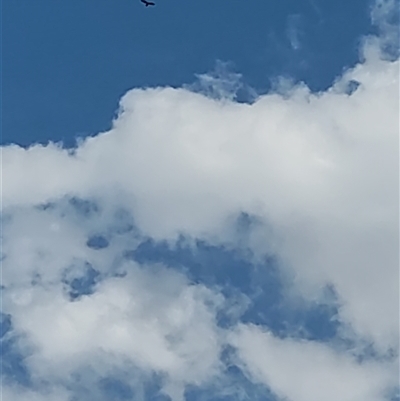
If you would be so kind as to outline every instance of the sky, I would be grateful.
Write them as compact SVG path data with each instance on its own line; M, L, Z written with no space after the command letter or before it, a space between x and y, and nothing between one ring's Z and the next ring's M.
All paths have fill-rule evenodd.
M183 0L159 0L155 9L145 9L139 0L35 0L4 0L2 4L2 58L3 97L2 144L16 143L26 147L33 142L64 141L67 146L74 146L74 137L92 135L109 129L120 99L129 89L140 87L168 86L179 87L196 83L196 76L214 70L217 60L230 63L232 71L243 75L244 81L261 93L266 92L277 77L284 75L296 81L304 80L314 90L327 89L343 69L357 63L361 36L375 31L370 18L370 4L367 0L337 1L303 0L218 0L187 1Z
M139 0L6 0L2 2L1 251L1 399L7 401L399 401L399 1L250 0L210 1L156 0L156 7L144 7Z

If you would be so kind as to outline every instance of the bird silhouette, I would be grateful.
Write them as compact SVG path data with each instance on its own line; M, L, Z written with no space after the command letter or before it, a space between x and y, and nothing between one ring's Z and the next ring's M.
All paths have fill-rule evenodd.
M146 7L151 6L155 6L155 3L154 2L145 0L141 0L141 1Z

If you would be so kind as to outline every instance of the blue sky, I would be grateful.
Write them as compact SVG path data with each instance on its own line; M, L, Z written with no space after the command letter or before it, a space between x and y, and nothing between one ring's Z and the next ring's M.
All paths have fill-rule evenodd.
M92 135L109 128L120 98L129 89L137 87L191 84L196 74L208 72L214 68L217 59L232 63L232 68L243 75L245 82L261 93L267 91L274 77L285 74L296 81L304 80L314 90L326 89L345 68L357 62L361 36L373 31L370 20L371 2L364 0L342 1L292 0L213 1L209 0L193 2L181 0L158 1L155 8L146 10L138 0L96 0L78 1L21 0L3 2L3 94L2 143L16 143L26 146L32 143L63 140L70 146L76 136Z
M145 8L139 0L5 0L2 5L2 302L1 306L2 396L6 401L229 401L399 401L399 257L398 208L399 196L399 96L398 1L239 0L202 1L158 0L155 7Z

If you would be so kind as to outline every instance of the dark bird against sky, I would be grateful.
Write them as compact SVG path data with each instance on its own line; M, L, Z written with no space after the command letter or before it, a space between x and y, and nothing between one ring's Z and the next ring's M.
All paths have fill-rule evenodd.
M145 4L146 7L151 6L155 6L155 3L151 1L143 0L140 1L144 4Z

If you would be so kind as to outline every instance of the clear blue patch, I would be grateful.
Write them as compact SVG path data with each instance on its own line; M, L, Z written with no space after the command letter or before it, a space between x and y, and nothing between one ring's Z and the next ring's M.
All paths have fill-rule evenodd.
M358 58L358 47L360 35L372 33L369 14L371 0L331 1L300 0L251 1L230 0L228 8L225 3L208 0L193 2L178 0L159 2L152 10L144 9L139 1L120 0L117 7L113 1L89 2L45 0L40 8L34 0L3 2L4 14L8 16L3 22L4 37L3 50L5 61L2 66L4 76L2 121L3 129L2 142L29 145L35 142L46 143L51 140L73 145L77 136L87 136L108 130L121 95L131 88L168 86L177 87L193 81L194 74L210 70L217 59L232 61L259 93L268 90L270 77L284 74L293 77L295 82L304 81L317 91L327 87L343 70L344 66L354 64ZM300 40L298 49L293 49L287 38L287 28L294 15L299 16L301 23L294 24L295 34Z
M89 237L86 243L86 245L90 248L97 250L103 249L109 246L109 242L105 236L101 235L94 235L90 237Z
M126 257L132 258L139 263L162 263L188 274L190 280L196 283L201 283L210 286L228 286L239 287L243 291L249 291L251 283L251 264L240 258L236 252L222 247L218 247L210 245L203 241L197 241L195 250L192 249L185 245L183 239L176 244L172 250L166 241L156 242L151 239L146 239L133 251L126 253Z
M259 282L258 292L252 298L252 304L246 311L241 319L243 323L251 323L266 326L277 336L281 337L292 336L306 338L310 340L322 341L328 341L336 337L339 324L337 319L338 307L336 302L303 304L294 305L286 300L283 295L283 286L281 281L276 280L280 288L273 288L274 282Z
M337 318L338 312L337 306L334 305L320 304L315 303L307 310L303 314L303 322L304 328L308 334L307 338L311 340L321 340L334 338L336 336L339 326L339 322Z

